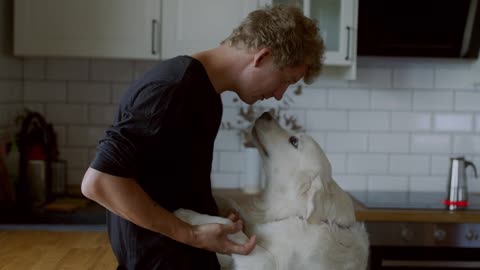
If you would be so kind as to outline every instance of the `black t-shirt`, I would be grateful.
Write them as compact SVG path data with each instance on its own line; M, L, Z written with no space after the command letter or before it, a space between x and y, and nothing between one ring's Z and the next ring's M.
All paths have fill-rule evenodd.
M222 103L219 95L214 89L202 64L196 59L186 56L180 56L159 63L143 76L132 84L121 100L113 125L107 129L106 134L97 147L97 154L90 167L112 175L135 179L148 195L161 206L170 211L180 208L187 208L204 214L215 215L219 213L212 195L210 177L214 143L220 125L222 114ZM206 269L220 269L214 253L184 245L160 234L140 227L112 213L107 211L107 223L110 242L120 265L128 269Z

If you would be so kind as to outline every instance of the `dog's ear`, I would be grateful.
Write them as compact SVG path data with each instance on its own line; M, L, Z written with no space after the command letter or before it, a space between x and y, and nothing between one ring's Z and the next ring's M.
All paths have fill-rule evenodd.
M309 187L301 194L304 194L307 203L306 208L306 212L304 218L308 220L312 215L315 211L315 197L320 189L322 188L323 184L321 180L321 178L319 174L315 174L317 175L313 175L307 176L307 183L309 184L305 184L302 186Z

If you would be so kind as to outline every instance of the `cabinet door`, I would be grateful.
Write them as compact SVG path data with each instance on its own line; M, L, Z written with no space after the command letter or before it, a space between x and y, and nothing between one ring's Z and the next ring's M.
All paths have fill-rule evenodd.
M306 1L304 9L306 14L310 17L318 20L320 27L321 34L324 40L327 49L325 59L325 64L332 65L346 66L351 65L356 53L356 9L355 0L324 0L318 1L314 0L312 1Z
M158 46L160 14L160 0L24 0L15 0L14 45L14 51L15 55L40 56L58 56L103 57L144 59L156 59L160 57Z
M218 46L247 15L250 11L255 10L258 6L258 0L164 0L162 8L162 58L170 58L179 55L191 54Z
M295 5L303 9L305 15L318 21L322 38L323 38L326 46L325 65L342 66L350 66L355 59L356 49L357 0L262 0L261 4L282 4Z

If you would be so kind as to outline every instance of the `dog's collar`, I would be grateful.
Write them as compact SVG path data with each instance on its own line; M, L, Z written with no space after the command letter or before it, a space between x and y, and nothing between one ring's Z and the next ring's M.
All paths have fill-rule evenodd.
M333 225L339 228L339 229L343 229L346 230L351 228L351 225L345 225L329 220L322 220L321 223L326 224L330 226Z

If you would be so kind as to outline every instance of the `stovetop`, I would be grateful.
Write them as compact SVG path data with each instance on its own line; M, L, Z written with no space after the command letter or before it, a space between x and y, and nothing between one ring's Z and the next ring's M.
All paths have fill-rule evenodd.
M446 192L407 192L385 191L375 191L373 192L349 192L354 198L363 204L366 208L401 209L417 209L440 210L445 210L446 208L443 202L446 197ZM469 205L466 209L475 210L480 210L480 196L476 194L468 194Z

